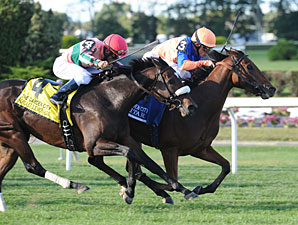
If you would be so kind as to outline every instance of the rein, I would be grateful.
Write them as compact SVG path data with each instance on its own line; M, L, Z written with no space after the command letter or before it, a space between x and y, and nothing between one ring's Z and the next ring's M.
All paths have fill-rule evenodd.
M182 107L182 104L180 100L175 97L177 97L187 93L190 93L190 89L188 86L184 86L175 91L175 93L173 93L170 91L168 86L163 76L161 75L169 69L171 69L171 67L169 66L163 69L164 70L159 71L155 74L155 78L153 83L151 86L151 91L145 88L141 85L138 82L135 78L132 72L131 74L131 78L138 87L146 93L150 95L152 95L152 92L154 92L158 97L160 101L166 104L171 104L175 105L175 108L172 109L178 108ZM171 97L167 98L163 96L152 88L156 85L159 76L161 76L163 84L164 84L170 96Z
M249 77L249 75L245 68L241 65L241 61L248 56L245 54L238 60L236 60L232 55L232 59L233 65L230 65L229 63L222 61L215 63L218 65L222 65L224 66L233 72L236 73L239 78L238 83L240 82L240 79L244 80L247 84L253 87L254 89L259 90L259 85L255 84L255 83L250 81L247 77ZM241 69L237 69L238 66Z

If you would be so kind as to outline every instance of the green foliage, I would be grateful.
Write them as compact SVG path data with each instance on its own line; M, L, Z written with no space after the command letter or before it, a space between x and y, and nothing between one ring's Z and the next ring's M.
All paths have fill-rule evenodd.
M124 3L120 3L114 2L113 3L108 5L104 4L101 11L95 14L94 21L94 29L93 33L101 40L102 40L109 35L113 33L119 34L120 35L126 38L129 34L129 30L122 24L126 21L129 21L126 15L130 6Z
M289 41L285 39L280 39L275 46L271 47L268 52L268 58L273 61L278 60L287 60L294 59L298 53L298 49L295 45L293 41Z
M26 80L32 78L36 78L40 77L52 79L55 79L55 77L52 73L51 69L46 69L42 67L38 66L28 66L24 67L10 67L11 71L10 73L5 73L1 74L1 78L2 80L11 79L22 79Z
M298 22L297 24L298 13L296 10L295 12L291 12L287 13L283 12L277 15L271 22L271 30L278 38L282 38L290 40L298 40Z
M217 36L216 39L216 43L217 45L224 44L225 44L225 43L227 40L227 38L223 36Z
M132 27L133 39L134 43L142 43L151 42L155 40L157 33L156 34L157 26L157 21L156 17L152 16L147 16L145 13L139 12L135 14L134 15L132 19Z
M25 38L28 34L28 28L30 24L30 18L32 17L34 9L33 4L33 0L0 0L0 25L1 29L0 42L1 43L0 48L0 64L7 65L16 65L20 59L22 47L25 45ZM4 71L0 71L0 73Z
M72 46L80 41L79 38L75 37L77 36L69 35L65 35L67 36L63 36L62 41L62 49L66 49Z
M27 64L33 62L37 60L44 60L50 57L55 57L59 55L59 50L61 46L61 42L63 33L63 18L55 15L51 10L46 12L42 10L39 3L35 3L35 10L34 14L31 19L31 24L29 30L29 34L26 38L26 44L23 49L22 62Z

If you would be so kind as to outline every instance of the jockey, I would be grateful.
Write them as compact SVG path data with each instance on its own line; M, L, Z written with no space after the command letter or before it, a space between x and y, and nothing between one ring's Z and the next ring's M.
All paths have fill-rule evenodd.
M101 41L96 38L91 38L80 42L76 44L71 47L64 53L60 56L56 58L53 67L53 71L56 76L61 79L70 80L60 88L54 95L50 97L50 100L53 104L60 105L63 103L63 99L65 95L75 90L82 84L89 84L92 79L92 73L97 73L101 72L97 68L103 69L108 67L109 63L110 62L120 57L126 56L127 50L127 44L123 37L117 34L111 34L102 41Z
M197 68L205 66L214 66L214 63L210 60L201 60L206 56L207 56L211 49L216 46L216 37L212 31L204 27L198 29L193 33L192 37L184 37L186 38L179 37L173 38L166 41L154 47L151 51L144 54L144 58L156 57L160 57L166 61L171 67L178 72L179 77L183 79L187 79L191 78L191 73Z

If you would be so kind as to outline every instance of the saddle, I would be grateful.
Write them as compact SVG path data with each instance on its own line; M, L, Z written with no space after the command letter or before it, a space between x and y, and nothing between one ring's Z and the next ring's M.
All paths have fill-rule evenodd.
M30 79L27 81L19 95L18 95L13 103L20 107L44 118L52 122L57 124L61 127L63 136L68 149L71 150L76 150L74 138L72 133L72 129L73 123L71 119L70 105L71 101L75 94L76 94L77 90L69 94L65 101L63 107L58 107L50 102L49 97L53 95L60 88L62 84L48 79L38 78Z

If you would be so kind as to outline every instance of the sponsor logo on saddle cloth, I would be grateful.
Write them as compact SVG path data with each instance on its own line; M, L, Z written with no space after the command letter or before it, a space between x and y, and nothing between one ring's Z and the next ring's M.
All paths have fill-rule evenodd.
M153 125L151 124L159 125L160 122L162 118L166 105L157 101L154 97L150 96L146 96L145 98L141 100L136 104L131 109L128 114L129 117L147 124L148 125Z
M14 103L19 106L45 118L55 123L60 124L59 114L60 106L59 108L54 104L50 102L49 98L54 94L55 94L60 87L57 82L52 82L47 79L37 78L28 80L25 86L19 96L15 99ZM68 106L66 112L67 112L67 116L71 126L73 125L70 115L70 104L71 100L76 92L76 90L68 95L67 104Z

